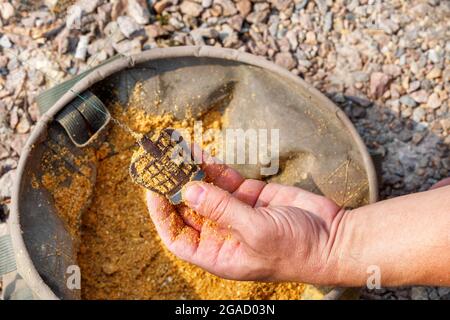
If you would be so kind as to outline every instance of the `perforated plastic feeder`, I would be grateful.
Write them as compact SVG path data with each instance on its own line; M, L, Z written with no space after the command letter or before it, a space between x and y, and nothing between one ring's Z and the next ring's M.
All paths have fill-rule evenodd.
M147 92L157 92L161 102L157 108L149 104L146 111L151 114L173 113L175 117L182 118L185 114L185 106L190 106L194 115L205 111L212 106L225 110L228 116L227 127L246 129L279 129L280 171L266 180L293 185L327 196L342 206L353 207L377 201L377 188L375 171L370 157L361 139L347 117L327 98L301 79L282 68L262 58L232 50L209 47L175 47L162 49L155 49L130 57L118 56L62 85L59 89L45 93L38 98L44 110L48 108L35 128L22 152L12 197L12 210L9 221L10 230L18 271L37 298L48 299L77 299L81 296L79 290L70 290L66 284L68 266L77 264L73 244L75 240L69 234L57 213L50 194L45 189L33 187L33 177L42 175L40 164L44 153L50 147L55 153L61 145L70 150L73 156L82 155L84 146L97 143L108 134L109 113L106 105L110 98L104 88L109 88L118 92L120 102L125 103L138 80ZM307 286L302 298L340 299L345 294L345 289ZM260 178L261 164L235 166L245 177ZM92 102L104 112L94 112L87 102ZM96 180L94 167L90 179Z

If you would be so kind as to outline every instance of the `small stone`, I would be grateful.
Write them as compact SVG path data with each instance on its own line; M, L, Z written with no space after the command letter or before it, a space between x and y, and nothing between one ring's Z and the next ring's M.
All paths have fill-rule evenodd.
M70 30L80 30L81 28L81 22L83 14L83 9L78 5L72 5L67 9L66 24L66 28Z
M12 44L8 36L7 35L3 35L0 39L0 46L4 48L8 49L12 47Z
M11 170L7 172L0 178L0 201L7 198L10 198L11 196L14 180L15 170Z
M79 39L75 54L75 58L82 61L85 61L87 57L87 51L90 39L90 36L86 35L82 35Z
M172 0L163 0L161 1L157 1L153 6L154 10L159 14L160 14L168 7L172 5ZM207 0L210 1L212 0Z
M427 102L427 106L432 109L436 109L440 107L442 102L438 94L436 93L434 93L430 95Z
M126 39L117 43L113 44L114 49L119 53L126 55L136 54L141 52L142 50L142 44L140 40L141 39L136 38L130 40Z
M145 26L145 33L151 38L155 38L166 35L167 33L160 25L156 24L153 24Z
M435 68L432 69L426 76L427 79L431 80L437 78L441 76L442 72L440 69L435 67Z
M401 75L402 71L400 67L396 65L391 64L389 65L385 65L382 67L383 73L384 73L393 77L397 77Z
M150 18L150 14L148 8L146 0L128 0L128 5L127 9L128 15L132 17L137 23L144 25L148 23L149 23Z
M333 13L328 11L324 18L324 24L323 29L326 34L332 30L333 22Z
M439 287L437 290L440 297L442 297L450 294L450 287Z
M9 153L8 148L4 146L1 143L0 145L0 160L5 158L9 157ZM1 171L0 173L1 175Z
M30 124L26 116L24 115L22 115L22 116L16 127L16 131L21 134L28 133L30 129Z
M100 0L79 0L78 2L77 0L77 5L78 5L82 8L85 13L90 13L94 12L97 7L99 6L100 2Z
M251 12L252 6L251 2L248 0L241 0L236 3L236 5L237 9L242 17L244 17L244 18Z
M411 292L411 299L416 300L428 300L428 295L425 287L412 287Z
M296 61L290 52L280 52L282 53L277 53L275 56L275 63L289 70L290 70L296 67L297 63Z
M389 76L383 73L379 72L373 72L370 77L370 93L372 97L377 98L381 97L383 95L387 88L387 86L390 80Z
M293 0L270 0L270 1L275 8L281 12L282 11L286 10L293 2Z
M14 6L9 2L8 1L0 3L0 12L2 19L6 22L15 15L15 11Z
M130 38L131 38L141 30L142 30L142 26L138 24L135 20L128 16L122 16L118 17L117 22L121 32L125 37Z
M202 3L202 7L206 9L207 8L211 7L211 6L213 2L213 0L202 0L201 5Z
M234 4L231 0L214 0L214 3L219 5L221 6L223 10L222 12L223 16L231 16L237 13L237 10Z
M442 58L442 54L438 51L434 49L432 49L428 51L428 58L432 63L437 64L441 62Z
M424 90L418 90L420 91L416 91L410 94L411 98L415 100L416 102L420 104L421 103L426 103L428 100L428 93Z
M426 113L426 112L423 108L419 107L414 109L412 116L413 121L417 122L421 122L424 117Z
M409 93L413 92L417 90L421 87L421 82L417 80L418 81L414 81L408 84L410 85L407 87L407 92Z
M28 134L15 134L10 146L19 156L25 144L27 139L28 139Z
M417 104L415 100L408 95L405 95L400 98L400 103L409 107L415 107Z
M200 4L187 0L183 0L183 1L180 6L180 9L182 13L193 17L199 17L203 10L203 8Z
M442 128L446 133L450 134L450 117L443 119L440 120L440 124Z
M308 31L306 35L306 38L304 42L306 44L312 45L316 45L317 44L316 35L313 31Z
M412 137L411 141L416 145L417 145L424 139L425 135L423 132L415 132Z

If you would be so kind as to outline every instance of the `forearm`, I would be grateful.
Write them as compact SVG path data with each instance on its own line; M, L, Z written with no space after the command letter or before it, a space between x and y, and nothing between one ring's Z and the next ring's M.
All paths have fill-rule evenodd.
M358 286L365 285L368 278L375 269L380 271L382 286L390 286L416 284L431 285L450 285L450 185L431 191L395 198L349 211L344 212L335 233L329 255L328 263L337 280L336 284L351 286Z

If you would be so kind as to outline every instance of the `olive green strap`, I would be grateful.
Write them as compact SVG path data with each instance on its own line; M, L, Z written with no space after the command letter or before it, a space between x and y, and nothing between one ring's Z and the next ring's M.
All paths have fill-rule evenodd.
M17 269L15 259L15 257L12 245L10 236L9 235L5 235L0 237L0 276L16 270Z
M95 140L99 132L107 126L111 118L111 116L108 110L97 96L88 90L78 95L75 99L74 99L56 115L55 120L63 127L74 144L79 147L83 147L88 145Z
M90 144L101 130L107 126L111 118L109 111L104 105L99 98L89 91L84 92L76 95L74 99L56 115L55 120L63 127L74 144L79 147L83 147ZM77 83L99 67L112 62L124 56L122 55L116 55L97 66L86 71L40 94L37 98L37 103L41 113L42 114L46 112L68 91Z
M120 54L109 58L109 59L94 67L79 74L74 77L55 86L39 94L36 100L38 106L41 114L43 114L49 110L59 99L77 83L81 80L100 67L112 62L125 56Z

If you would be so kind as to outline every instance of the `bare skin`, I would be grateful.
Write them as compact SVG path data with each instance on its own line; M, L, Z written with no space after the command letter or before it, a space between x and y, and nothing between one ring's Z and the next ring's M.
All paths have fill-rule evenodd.
M380 202L353 210L344 210L328 199L297 188L243 178L238 172L224 165L209 162L202 167L211 182L192 182L182 191L186 206L173 207L165 198L150 192L147 197L150 214L160 236L171 252L179 257L223 278L242 280L277 281L295 281L325 285L362 286L366 284L372 265L380 269L382 286L408 285L413 284L450 286L450 180L442 182L432 190Z

